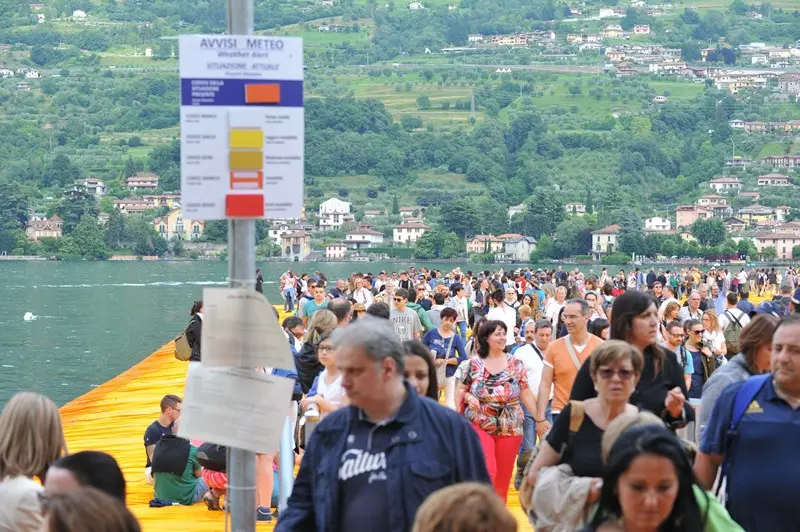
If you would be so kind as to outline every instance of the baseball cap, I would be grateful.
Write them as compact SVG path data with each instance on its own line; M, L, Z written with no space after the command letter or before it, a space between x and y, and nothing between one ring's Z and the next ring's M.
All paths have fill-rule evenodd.
M782 317L782 313L778 307L771 301L767 301L762 303L755 308L754 311L755 314L763 314L772 315L778 318Z
M790 300L796 305L800 305L800 288L798 288L794 293Z

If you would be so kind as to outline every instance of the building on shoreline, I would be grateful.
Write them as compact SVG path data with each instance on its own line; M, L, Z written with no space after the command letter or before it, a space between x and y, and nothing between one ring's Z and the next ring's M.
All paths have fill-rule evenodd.
M311 253L311 235L307 232L298 230L286 233L281 236L281 257L293 261L305 261Z
M181 208L175 208L170 211L164 216L155 218L152 223L157 233L167 240L194 240L198 239L202 236L204 229L204 221L200 220L183 219Z
M43 238L60 238L63 233L62 229L63 225L63 220L59 217L55 215L45 220L38 219L36 220L29 220L25 232L29 240L37 241Z
M408 244L415 243L430 227L422 223L414 222L412 223L404 223L394 226L393 231L393 242L398 243L404 243Z
M368 248L383 245L385 236L384 234L369 227L363 226L345 234L345 243L352 249L358 251L364 248Z
M612 254L618 251L618 239L620 232L620 227L617 223L592 232L592 256L594 260L599 260L605 255Z

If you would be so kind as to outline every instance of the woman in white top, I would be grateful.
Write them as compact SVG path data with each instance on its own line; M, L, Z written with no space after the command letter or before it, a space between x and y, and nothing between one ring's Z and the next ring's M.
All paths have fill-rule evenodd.
M332 333L328 332L322 335L318 343L317 350L318 359L325 369L316 377L307 397L301 400L301 407L305 411L312 405L316 405L320 418L344 405L348 404L346 394L342 386L342 375L338 370L335 363L335 351L331 337Z
M554 327L556 327L560 313L566 302L567 290L565 286L559 286L555 291L555 297L549 302L545 308L545 315L550 320Z
M22 392L15 395L6 405L0 417L0 532L40 532L44 522L39 498L47 471L52 464L66 452L66 445L58 409L50 399L37 393ZM35 476L40 482L34 481Z
M702 316L702 323L705 330L703 337L703 342L709 344L710 351L716 356L718 360L723 359L727 352L727 348L723 332L720 326L719 319L715 311L709 309L704 312Z
M517 313L515 309L504 302L504 293L502 289L498 289L490 295L490 304L492 307L487 314L486 319L502 321L506 326L506 337L507 335L506 346L508 349L515 344L515 330L517 323Z

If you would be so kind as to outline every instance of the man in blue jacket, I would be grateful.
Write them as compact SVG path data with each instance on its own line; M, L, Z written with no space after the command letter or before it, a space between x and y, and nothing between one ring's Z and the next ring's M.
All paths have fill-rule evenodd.
M452 484L469 481L490 482L482 450L476 434L463 416L417 394L404 380L404 348L391 327L385 321L367 317L334 332L337 366L344 377L342 383L351 404L328 415L317 427L308 445L286 510L281 514L276 531L323 530L327 532L354 530L365 527L383 532L404 532L411 529L417 509L431 493Z

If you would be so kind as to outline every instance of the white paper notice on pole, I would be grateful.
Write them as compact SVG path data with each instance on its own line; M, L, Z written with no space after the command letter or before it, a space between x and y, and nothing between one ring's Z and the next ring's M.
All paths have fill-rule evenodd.
M242 368L209 368L200 363L193 362L189 366L183 400L183 408L177 436L185 438L192 438L230 447L273 455L278 449L294 386L293 380Z
M291 370L295 369L294 359L286 338L276 318L274 309L262 294L252 290L236 288L206 288L203 292L202 363L208 367L245 367L249 368L270 367Z
M182 35L179 40L181 97L181 205L185 219L265 218L272 219L302 218L304 161L303 44L301 37Z

